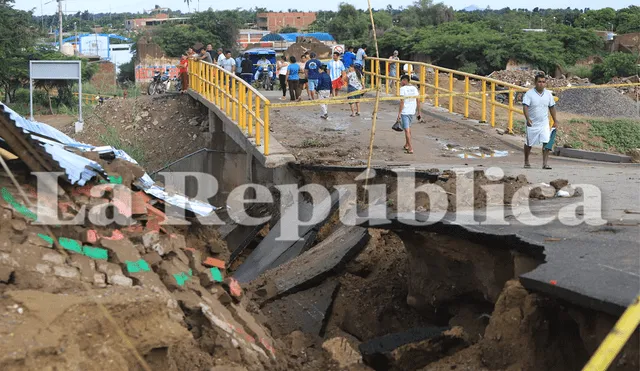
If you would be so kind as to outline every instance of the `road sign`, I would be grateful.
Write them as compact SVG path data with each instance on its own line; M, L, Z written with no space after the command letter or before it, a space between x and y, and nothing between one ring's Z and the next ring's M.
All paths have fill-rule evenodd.
M332 52L337 52L341 54L344 53L344 45L337 45L335 46L334 47L334 51Z

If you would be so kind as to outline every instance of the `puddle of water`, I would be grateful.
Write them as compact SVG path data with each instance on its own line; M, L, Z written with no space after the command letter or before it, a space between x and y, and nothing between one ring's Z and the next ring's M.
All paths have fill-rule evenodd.
M508 151L492 151L494 152L488 154L479 152L467 152L465 151L464 153L460 153L457 157L466 159L483 158L481 159L488 158L504 157L508 156Z
M469 159L480 158L478 159L505 157L509 155L509 151L495 150L484 147L464 147L454 144L446 143L442 143L443 148L448 151L458 153L456 157L465 159Z

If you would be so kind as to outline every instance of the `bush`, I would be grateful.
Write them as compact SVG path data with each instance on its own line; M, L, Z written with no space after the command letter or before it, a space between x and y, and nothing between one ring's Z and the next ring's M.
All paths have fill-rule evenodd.
M594 65L592 71L593 81L597 83L606 83L614 77L626 77L638 74L637 59L636 55L618 52L607 55L604 60L603 63Z
M34 90L33 95L33 101L34 105L40 105L48 107L49 103L46 92L41 90ZM30 102L30 96L29 89L20 88L16 90L15 99L15 103L23 103L28 105Z
M582 78L586 78L591 79L592 77L592 68L591 66L583 65L573 65L575 66L568 67L566 73L567 71L567 75L571 75L576 76Z
M472 62L465 62L459 69L460 71L469 73L474 74L476 74L478 70L478 66L476 63Z

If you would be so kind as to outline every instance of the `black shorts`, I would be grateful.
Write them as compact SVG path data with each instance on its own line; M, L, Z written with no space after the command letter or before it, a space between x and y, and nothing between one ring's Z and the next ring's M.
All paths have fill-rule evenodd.
M302 86L303 85L307 83L308 83L308 79L300 79L299 82Z

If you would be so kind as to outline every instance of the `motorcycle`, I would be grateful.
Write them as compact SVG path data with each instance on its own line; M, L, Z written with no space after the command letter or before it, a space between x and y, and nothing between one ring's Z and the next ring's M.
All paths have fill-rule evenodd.
M148 88L148 95L161 94L169 91L172 79L170 79L168 69L162 75L159 71L155 71L154 74L153 79Z
M259 86L264 89L267 90L273 90L273 81L269 76L269 66L267 65L263 65L262 68L260 76L260 81Z

